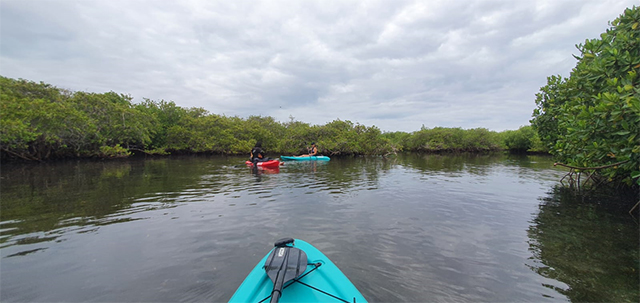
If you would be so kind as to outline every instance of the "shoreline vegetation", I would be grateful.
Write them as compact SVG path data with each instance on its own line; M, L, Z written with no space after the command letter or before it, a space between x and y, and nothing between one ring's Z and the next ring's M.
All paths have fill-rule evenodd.
M543 143L553 155L555 160L567 167L573 167L568 176L570 180L579 189L582 183L592 183L596 185L603 183L623 183L640 189L640 78L638 74L640 70L640 7L626 8L619 17L610 22L610 28L601 34L598 39L587 39L584 43L576 45L581 55L574 56L577 61L568 78L553 75L547 78L547 85L542 87L536 97L536 105L531 122ZM577 173L577 178L572 178L574 169Z
M386 155L400 152L436 153L447 152L491 152L507 150L520 153L529 152L543 153L547 151L531 126L524 126L519 129L497 132L482 128L470 129L436 127L431 129L423 127L416 132L383 132L375 126L366 126L346 120L335 120L323 125L311 125L291 118L288 122L278 122L273 117L251 116L247 118L231 117L210 113L202 108L181 108L172 101L155 101L147 99L138 104L133 103L130 96L113 92L102 93L74 92L43 83L0 76L0 154L3 162L20 160L29 161L41 161L74 158L125 158L137 153L150 155L194 154L240 155L248 153L257 141L261 141L269 154L301 154L307 152L306 147L312 142L317 142L321 154L329 156Z
M590 39L576 46L581 53L569 77L550 76L536 97L531 123L516 130L497 132L482 128L469 129L434 127L410 132L383 132L375 126L367 126L340 119L321 125L312 125L290 118L289 122L278 122L273 117L251 116L245 119L210 113L202 108L181 108L172 101L146 99L135 105L130 96L113 92L102 93L74 92L43 83L0 77L0 158L2 162L19 160L34 161L69 158L122 158L137 153L152 155L187 154L210 154L231 155L246 154L260 140L269 154L296 155L306 153L311 142L317 142L321 154L329 156L386 155L401 152L431 153L450 152L488 152L508 150L513 152L550 153L562 166L571 167L570 178L577 172L577 188L581 187L581 173L588 175L584 182L618 184L640 188L640 56L640 7L634 6L625 10L598 39Z

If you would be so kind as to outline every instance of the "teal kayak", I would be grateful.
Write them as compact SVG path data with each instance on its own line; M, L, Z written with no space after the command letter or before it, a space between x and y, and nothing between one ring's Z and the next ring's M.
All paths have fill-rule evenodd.
M249 274L231 298L229 302L312 302L368 302L343 273L339 270L337 266L321 252L310 244L298 239L285 238L276 242L274 247L256 266Z
M281 156L280 159L284 161L330 161L330 157L324 156L299 156L301 157L293 156Z

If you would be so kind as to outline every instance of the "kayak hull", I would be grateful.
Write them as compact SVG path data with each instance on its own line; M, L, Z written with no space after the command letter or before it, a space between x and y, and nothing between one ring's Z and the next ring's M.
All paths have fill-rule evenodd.
M270 168L277 168L283 163L277 160L268 160L270 161L257 162L257 166L259 167ZM245 162L248 166L253 167L254 164L250 161L247 161Z
M310 244L296 238L291 246L303 250L307 255L308 264L306 271L298 278L299 282L293 281L286 283L279 301L283 303L292 302L367 302L364 297L334 263L321 252ZM273 283L266 273L264 266L267 259L269 252L256 266L250 273L228 302L232 302L268 302L273 288ZM327 293L321 292L303 284L310 285ZM320 263L319 268L312 264ZM325 293L330 294L341 299L337 299Z
M330 161L330 157L324 156L303 156L299 157L293 156L281 156L280 159L284 161Z

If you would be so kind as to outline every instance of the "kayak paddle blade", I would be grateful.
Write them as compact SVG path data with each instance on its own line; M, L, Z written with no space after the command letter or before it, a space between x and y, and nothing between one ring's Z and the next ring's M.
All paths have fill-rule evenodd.
M271 303L279 302L278 301L281 295L284 284L298 277L304 273L307 267L307 256L305 252L297 248L282 245L284 246L276 246L268 257L264 266L266 273L273 282L274 286L271 295Z

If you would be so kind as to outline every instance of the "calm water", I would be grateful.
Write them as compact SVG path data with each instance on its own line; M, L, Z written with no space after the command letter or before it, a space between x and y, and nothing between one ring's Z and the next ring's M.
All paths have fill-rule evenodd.
M514 302L619 301L639 302L638 223L627 212L633 199L617 193L584 199L556 186L564 171L553 168L549 158L530 156L452 156L430 155L383 158L334 159L327 163L286 164L278 171L253 172L243 165L244 157L195 157L99 162L71 162L23 166L3 165L1 174L0 267L0 301L93 302L219 302L227 300L276 239L293 236L310 242L332 259L370 301L387 302Z

